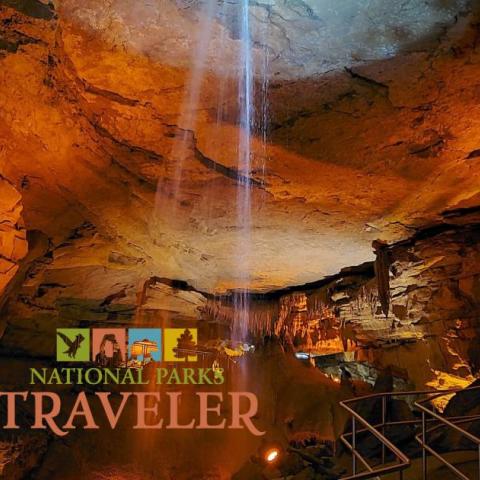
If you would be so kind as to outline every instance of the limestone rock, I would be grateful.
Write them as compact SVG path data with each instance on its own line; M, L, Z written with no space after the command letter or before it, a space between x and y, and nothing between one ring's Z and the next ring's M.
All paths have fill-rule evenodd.
M120 0L107 4L64 0L54 7L34 2L3 2L1 35L10 46L1 52L0 172L21 191L26 229L41 231L57 246L86 221L124 248L136 246L152 275L186 281L201 291L223 293L229 289L246 287L261 291L310 282L339 271L342 267L372 260L371 240L406 238L410 226L437 218L441 211L478 204L478 158L470 153L478 149L476 104L477 52L474 48L476 18L461 0L439 5L410 0L399 9L374 1L367 12L354 0L320 10L313 1L294 9L286 2L250 6L255 59L261 64L268 49L267 96L271 107L267 110L268 124L253 133L251 172L241 172L238 161L238 90L226 65L239 65L239 5L221 2L211 24L212 36L205 59L196 50L198 30L207 36L205 2L153 2L132 7ZM242 179L248 177L252 185L251 249L232 225L237 225ZM373 30L367 16L375 12L380 21ZM190 71L192 53L199 63ZM263 32L267 14L271 30ZM185 107L190 98L196 105Z
M20 261L24 258L27 253L28 247L25 229L22 216L22 208L23 208L21 196L12 184L0 176L0 307L2 303L2 297L8 285L14 277L18 270Z

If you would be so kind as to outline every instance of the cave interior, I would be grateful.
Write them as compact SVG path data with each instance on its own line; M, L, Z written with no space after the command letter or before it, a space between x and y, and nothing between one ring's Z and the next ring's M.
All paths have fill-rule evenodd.
M28 368L54 366L57 328L196 328L204 367L218 357L227 371L227 389L254 391L260 407L255 421L266 434L259 438L245 431L130 431L122 424L116 432L75 430L62 440L45 431L0 431L0 478L11 480L192 480L333 479L352 474L351 460L339 438L352 427L341 401L378 392L439 390L475 386L480 370L480 7L475 0L405 0L397 3L378 0L214 0L0 0L0 391L28 390ZM441 431L431 441L471 478L476 446L455 433ZM457 415L480 413L480 394L474 390L430 401L436 411ZM404 478L419 479L421 451L414 439L417 427L390 428L389 436L413 461ZM392 420L420 419L409 397L388 397ZM362 456L378 460L380 444L366 434L360 438ZM368 402L358 407L366 419L375 423L379 404ZM433 478L456 478L440 463L432 462ZM71 406L77 387L66 385L56 387ZM480 435L478 419L463 427L473 435ZM101 348L118 349L107 337ZM32 415L28 404L21 415Z

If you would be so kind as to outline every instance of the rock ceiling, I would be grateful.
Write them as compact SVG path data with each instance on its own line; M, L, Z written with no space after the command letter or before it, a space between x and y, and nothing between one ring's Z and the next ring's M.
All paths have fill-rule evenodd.
M254 45L256 130L252 141L252 169L248 172L238 170L238 76L242 47L236 2L166 1L58 1L54 6L35 0L0 0L0 178L1 288L13 277L23 256L49 255L45 284L75 285L69 295L100 297L137 286L152 276L184 280L200 290L218 292L241 287L265 290L313 281L342 269L372 259L371 241L402 239L417 226L433 222L443 211L478 205L480 194L480 61L478 21L465 2L447 0L388 2L322 0L249 2ZM247 236L238 217L240 194L247 178L250 186L252 215ZM245 264L252 270L247 279L241 272ZM26 253L26 231L30 231L29 253Z

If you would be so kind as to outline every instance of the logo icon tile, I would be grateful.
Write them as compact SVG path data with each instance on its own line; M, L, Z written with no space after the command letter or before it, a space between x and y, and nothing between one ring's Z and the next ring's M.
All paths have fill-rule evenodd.
M92 360L98 365L104 367L117 367L126 362L126 333L125 329L119 328L96 328L92 330Z
M164 360L168 362L197 362L197 329L185 328L166 328L164 332L165 343Z
M56 343L57 361L64 362L84 362L90 360L90 330L87 328L61 328L57 330Z
M162 358L162 330L154 328L133 328L128 330L128 349L129 361L135 364L144 365L152 361L160 362Z

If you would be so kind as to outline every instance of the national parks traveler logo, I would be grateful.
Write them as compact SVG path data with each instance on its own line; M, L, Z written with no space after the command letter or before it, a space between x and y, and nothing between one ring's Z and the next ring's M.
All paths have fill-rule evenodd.
M37 386L30 391L0 392L0 397L7 396L7 401L0 408L6 405L5 426L0 425L0 429L18 429L15 406L19 398L35 404L27 420L22 419L32 429L48 429L61 438L76 429L96 430L105 427L114 431L123 415L122 428L149 430L170 429L246 429L255 436L262 436L265 432L258 430L253 421L258 412L258 397L249 391L228 391L224 369L219 362L227 364L229 359L221 356L215 345L199 342L197 328L116 328L110 323L101 328L59 328L51 339L53 345L55 338L58 365L30 367L30 385ZM68 386L69 393L64 400L65 387L55 386ZM103 419L99 422L95 421L98 414Z
M81 328L62 328L57 330L56 347L57 345L57 361L79 362L90 361L90 330Z
M165 345L164 360L167 362L197 362L197 329L168 328L170 329L165 329Z

